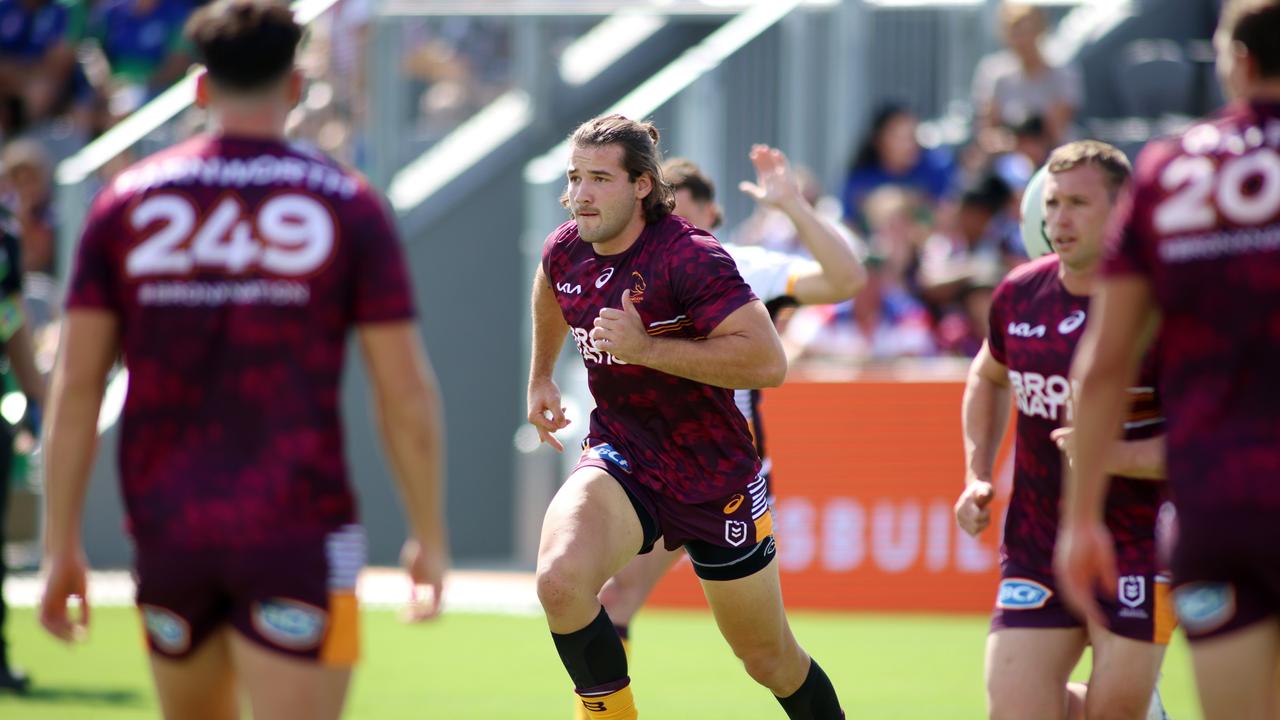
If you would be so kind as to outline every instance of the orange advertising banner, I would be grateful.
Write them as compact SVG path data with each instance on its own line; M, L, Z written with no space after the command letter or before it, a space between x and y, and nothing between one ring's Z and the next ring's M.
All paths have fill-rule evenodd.
M773 469L775 528L784 595L790 608L916 611L989 611L997 592L999 534L1011 479L1010 441L1007 437L997 462L998 490L993 523L978 539L970 537L955 525L952 507L963 486L964 466L960 422L963 382L856 381L852 382L794 382L766 393L762 412ZM687 607L706 605L687 557L661 582L650 600L653 605Z

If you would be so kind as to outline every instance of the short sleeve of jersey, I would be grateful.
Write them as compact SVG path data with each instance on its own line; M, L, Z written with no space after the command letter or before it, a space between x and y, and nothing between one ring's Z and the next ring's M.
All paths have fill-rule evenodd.
M550 233L544 240L541 259L542 268L545 276L549 282L555 282L552 279L552 266L551 259L553 254L561 243L571 234L573 227L572 222L566 222Z
M108 188L100 192L89 210L79 244L69 286L66 304L68 309L101 309L120 312L119 299L119 266L113 254L110 241L114 237L120 237L118 218L112 191Z
M700 336L707 336L737 309L757 299L741 276L732 258L715 239L704 235L692 235L681 239L670 261L669 279L672 290L691 320L694 331Z
M809 271L816 264L807 259L755 246L725 245L724 248L734 260L740 274L752 291L761 301L768 303L780 298L793 295L795 280Z
M354 245L354 285L352 317L355 323L387 322L410 319L415 315L412 290L402 246L397 232L381 200L367 189L352 200L344 234Z
M1012 286L1006 281L999 284L993 294L989 315L988 346L993 358L1003 365L1008 366L1005 343L1005 310L1008 304Z

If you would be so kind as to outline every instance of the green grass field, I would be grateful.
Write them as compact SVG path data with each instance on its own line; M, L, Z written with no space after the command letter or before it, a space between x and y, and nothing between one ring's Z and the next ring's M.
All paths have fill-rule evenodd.
M365 658L358 670L346 717L373 720L426 719L457 720L552 720L571 717L568 684L541 618L455 614L425 626L402 626L389 611L370 611L365 614ZM849 719L978 719L984 716L981 660L987 620L980 616L838 615L794 614L795 632L837 683ZM15 661L29 669L38 683L32 696L22 700L0 694L0 718L7 720L128 720L157 717L136 615L131 608L104 608L95 612L91 640L74 648L64 648L38 632L31 609L13 611L9 625ZM785 717L766 691L752 684L717 634L709 615L693 612L646 611L634 627L632 675L641 717L668 720L753 720ZM1197 719L1186 644L1179 638L1169 652L1161 685L1167 709L1176 720Z

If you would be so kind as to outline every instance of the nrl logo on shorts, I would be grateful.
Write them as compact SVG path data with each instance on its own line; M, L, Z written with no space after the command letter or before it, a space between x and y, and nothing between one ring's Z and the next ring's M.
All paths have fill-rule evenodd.
M252 616L254 628L266 639L285 648L296 650L308 650L317 646L322 639L326 623L326 612L320 608L301 602L279 598L276 598L254 604Z
M1141 608L1145 602L1145 577L1137 575L1129 575L1119 578L1118 600L1124 605L1130 608Z
M725 531L725 540L731 545L735 547L741 546L747 540L748 532L747 522L734 520L726 520Z

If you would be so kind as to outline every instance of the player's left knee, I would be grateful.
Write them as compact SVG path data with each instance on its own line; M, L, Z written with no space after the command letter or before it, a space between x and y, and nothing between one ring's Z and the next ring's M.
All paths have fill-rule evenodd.
M796 647L792 647L784 642L780 641L775 643L756 643L746 647L734 647L735 655L742 661L747 672L756 682L772 690L796 684L796 677L801 683L807 668L807 659Z

